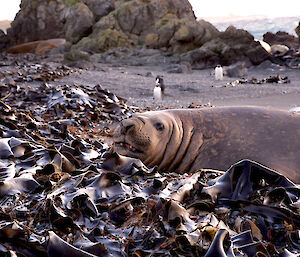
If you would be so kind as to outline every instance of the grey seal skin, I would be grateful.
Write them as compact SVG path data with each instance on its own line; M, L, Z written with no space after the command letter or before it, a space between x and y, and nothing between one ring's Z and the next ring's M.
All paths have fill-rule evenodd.
M157 166L160 171L175 171L179 173L193 171L204 168L226 170L233 164L243 159L253 160L280 173L296 183L300 183L300 115L295 113L281 110L253 107L218 107L214 108L188 109L153 111L135 115L131 118L123 120L116 129L114 135L114 149L119 154L139 159L149 167Z

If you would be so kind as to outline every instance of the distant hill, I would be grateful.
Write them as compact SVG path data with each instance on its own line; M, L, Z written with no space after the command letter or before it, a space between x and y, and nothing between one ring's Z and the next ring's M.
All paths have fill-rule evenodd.
M10 23L13 21L7 20L1 20L0 23L0 29L4 31L5 33L7 29L8 28L10 27Z

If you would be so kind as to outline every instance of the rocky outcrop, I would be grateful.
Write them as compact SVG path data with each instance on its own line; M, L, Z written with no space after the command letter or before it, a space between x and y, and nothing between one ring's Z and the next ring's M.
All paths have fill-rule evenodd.
M181 55L181 60L183 61L190 62L194 68L202 69L208 67L212 67L218 64L225 66L227 66L239 61L249 61L253 64L258 64L264 61L269 57L269 53L263 48L259 42L255 41L253 36L247 31L230 26L223 32L215 38L207 42L199 48L188 52Z
M0 30L0 53L1 51L1 50L5 50L8 46L8 42L9 43L7 35L5 34L3 30Z
M299 43L298 39L294 36L285 32L279 31L274 34L275 33L268 32L263 35L263 41L267 42L270 45L284 45L288 47L289 48L297 48L299 47Z
M61 22L60 16L62 12L66 7L65 0L55 0L50 1L38 0L22 0L20 5L21 9L17 14L14 20L11 24L11 28L7 29L7 33L10 41L10 45L14 45L22 43L31 41L48 39L53 38L60 38L64 37L63 25Z
M167 49L173 52L184 52L200 46L215 36L219 33L215 27L209 23L204 21L196 21L192 8L188 0L163 0L165 1L157 0L148 1L144 0L122 1L117 8L101 19L93 26L93 33L88 37L82 39L76 46L77 48L90 50L96 52L103 52L116 47L130 47L144 45L150 48L159 49Z
M73 44L74 43L76 43L82 38L89 35L91 33L93 24L94 24L94 16L92 12L85 4L80 2L64 10L61 16L61 20L64 25L64 29L65 35L66 40Z
M300 46L300 20L299 23L297 27L296 26L295 31L298 37L298 42Z
M219 32L212 24L203 20L197 21L191 6L188 0L53 0L49 1L39 0L21 0L21 10L12 24L12 28L8 32L11 44L61 37L68 41L66 48L72 51L64 57L66 61L76 62L77 58L81 59L86 53L91 54L109 52L104 59L112 59L115 53L119 54L123 51L114 51L114 49L154 49L161 50L196 68L204 68L213 66L217 64L228 65L238 61L248 61L254 64L258 64L267 59L269 55L258 42L255 42L253 36L246 31L230 27L224 32ZM133 63L139 63L131 55Z
M96 22L97 21L98 21L103 17L107 15L112 11L115 9L115 1L113 0L83 0L83 3L90 9L94 16Z

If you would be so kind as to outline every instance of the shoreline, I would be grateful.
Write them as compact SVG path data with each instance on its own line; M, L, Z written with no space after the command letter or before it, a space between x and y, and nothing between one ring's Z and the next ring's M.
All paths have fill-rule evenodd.
M299 70L288 69L278 70L271 70L255 68L250 68L246 78L253 78L262 79L266 77L278 75L287 76L292 81L286 84L270 83L254 85L255 84L240 84L236 86L226 86L226 84L238 79L225 76L222 82L215 81L214 76L210 75L212 69L200 70L194 70L190 73L181 73L177 74L164 72L161 67L155 66L127 66L115 67L111 65L103 64L97 64L100 66L95 70L83 70L81 74L62 78L59 83L73 84L82 84L92 87L99 84L113 93L127 100L127 104L142 108L160 109L165 108L185 108L192 104L202 106L226 106L253 105L283 109L288 110L295 107L300 106L300 74ZM162 75L164 79L166 87L165 97L162 101L156 102L153 99L153 92L156 75Z

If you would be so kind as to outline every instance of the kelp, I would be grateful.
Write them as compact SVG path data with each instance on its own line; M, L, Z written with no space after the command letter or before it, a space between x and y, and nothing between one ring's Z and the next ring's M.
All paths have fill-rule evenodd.
M159 173L156 168L149 169L139 160L118 155L112 151L110 144L111 125L139 110L126 105L125 100L110 92L100 85L91 86L79 85L53 85L49 82L21 84L15 79L16 74L4 73L4 78L0 79L1 88L0 115L0 193L1 197L0 214L0 255L10 256L208 256L295 256L300 253L299 187L283 176L251 160L244 160L235 164L227 171L201 170L186 174L178 174L171 171ZM51 66L25 68L39 72ZM25 74L21 75L26 81L29 75Z

